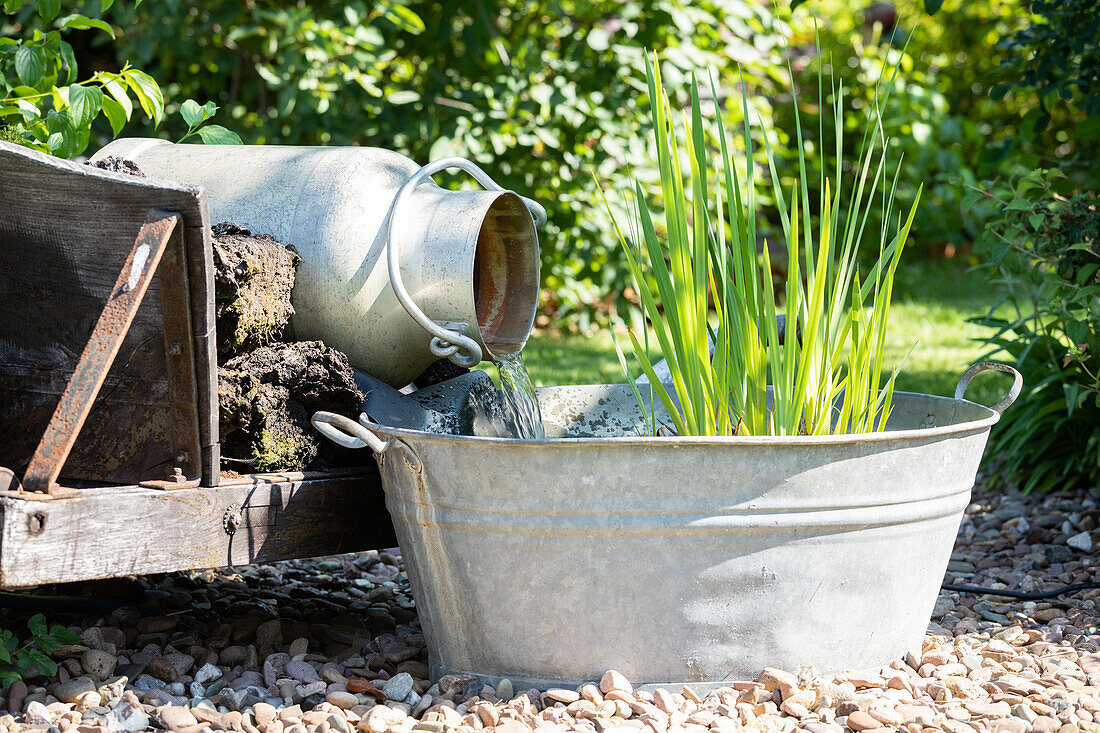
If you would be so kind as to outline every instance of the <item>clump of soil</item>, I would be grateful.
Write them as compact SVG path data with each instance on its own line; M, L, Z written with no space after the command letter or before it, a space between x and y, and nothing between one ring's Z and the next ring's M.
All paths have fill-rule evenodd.
M123 173L139 177L147 177L133 161L113 156L108 156L100 160L92 161L87 161L86 165L109 171Z
M249 465L252 471L299 470L323 468L341 463L340 448L322 438L309 422L314 411L323 410L349 415L357 414L363 398L355 384L352 369L345 355L317 341L261 346L232 358L219 367L220 426L223 455Z
M255 234L245 227L226 222L212 226L215 279L215 310L219 358L227 358L242 351L269 344L280 338L294 311L291 300L296 268L301 259L292 247L283 245L267 234Z

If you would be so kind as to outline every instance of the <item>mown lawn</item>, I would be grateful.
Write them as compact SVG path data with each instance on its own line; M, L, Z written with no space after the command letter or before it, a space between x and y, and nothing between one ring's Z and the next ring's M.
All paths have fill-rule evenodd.
M910 263L899 271L891 319L888 352L891 367L915 345L899 376L898 389L950 396L959 377L966 367L985 353L981 340L987 330L967 320L985 313L1000 300L998 293L987 285L982 274L971 272L955 261ZM610 335L606 330L592 335L576 335L544 330L533 335L524 351L525 362L537 385L609 383L624 381ZM968 390L967 397L989 404L996 401L1007 386L1007 376L981 376Z

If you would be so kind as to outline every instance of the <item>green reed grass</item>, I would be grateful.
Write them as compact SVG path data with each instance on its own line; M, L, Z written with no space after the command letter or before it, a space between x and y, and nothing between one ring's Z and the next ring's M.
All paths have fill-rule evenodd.
M809 177L803 152L803 128L795 99L796 134L799 153L799 178L788 195L783 192L771 143L764 136L771 190L779 208L789 273L781 292L775 292L767 244L759 255L752 127L743 83L741 97L746 178L742 180L728 147L720 113L711 121L703 118L697 79L692 75L689 110L675 111L662 81L658 57L646 58L651 120L661 182L664 224L661 235L642 185L634 181L629 236L605 198L632 274L646 328L641 340L632 330L629 335L634 358L680 435L815 435L883 430L889 415L897 368L883 378L882 369L894 277L915 212L916 202L904 218L893 213L898 173L887 174L887 140L879 118L880 96L868 113L856 166L845 172L843 142L843 86L833 89L834 176L819 175L817 217L811 215ZM659 381L650 358L650 332L671 373L671 385ZM879 256L863 277L859 273L858 252L874 236ZM879 231L866 231L870 213L876 205L884 210ZM785 315L788 335L780 344L776 318ZM616 341L621 366L632 384L634 375ZM646 428L651 435L660 427L650 410ZM634 386L634 397L646 412L641 390ZM820 115L818 141L824 140L824 120ZM719 99L711 78L712 99ZM819 72L819 96L825 84Z

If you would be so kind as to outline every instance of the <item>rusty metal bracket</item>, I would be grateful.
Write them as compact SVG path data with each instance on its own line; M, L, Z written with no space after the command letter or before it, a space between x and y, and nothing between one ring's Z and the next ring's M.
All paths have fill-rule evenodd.
M23 489L28 492L54 493L57 479L84 423L142 301L169 242L182 220L179 214L152 209L147 215L88 341L23 478Z
M170 434L173 441L174 461L167 469L166 480L162 485L164 489L181 488L199 479L202 472L202 455L198 414L196 410L198 386L197 380L186 254L182 230L180 225L173 232L159 269L161 305L170 411Z

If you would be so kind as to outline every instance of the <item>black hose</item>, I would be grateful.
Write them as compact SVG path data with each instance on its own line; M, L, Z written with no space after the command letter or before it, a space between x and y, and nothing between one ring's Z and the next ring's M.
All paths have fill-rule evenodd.
M1075 593L1085 590L1100 589L1100 583L1094 582L1087 582L1068 585L1046 591L1027 592L1004 589L996 589L967 585L942 584L941 588L948 591L964 593L982 594L1007 597L1019 600L1043 600L1063 595Z

